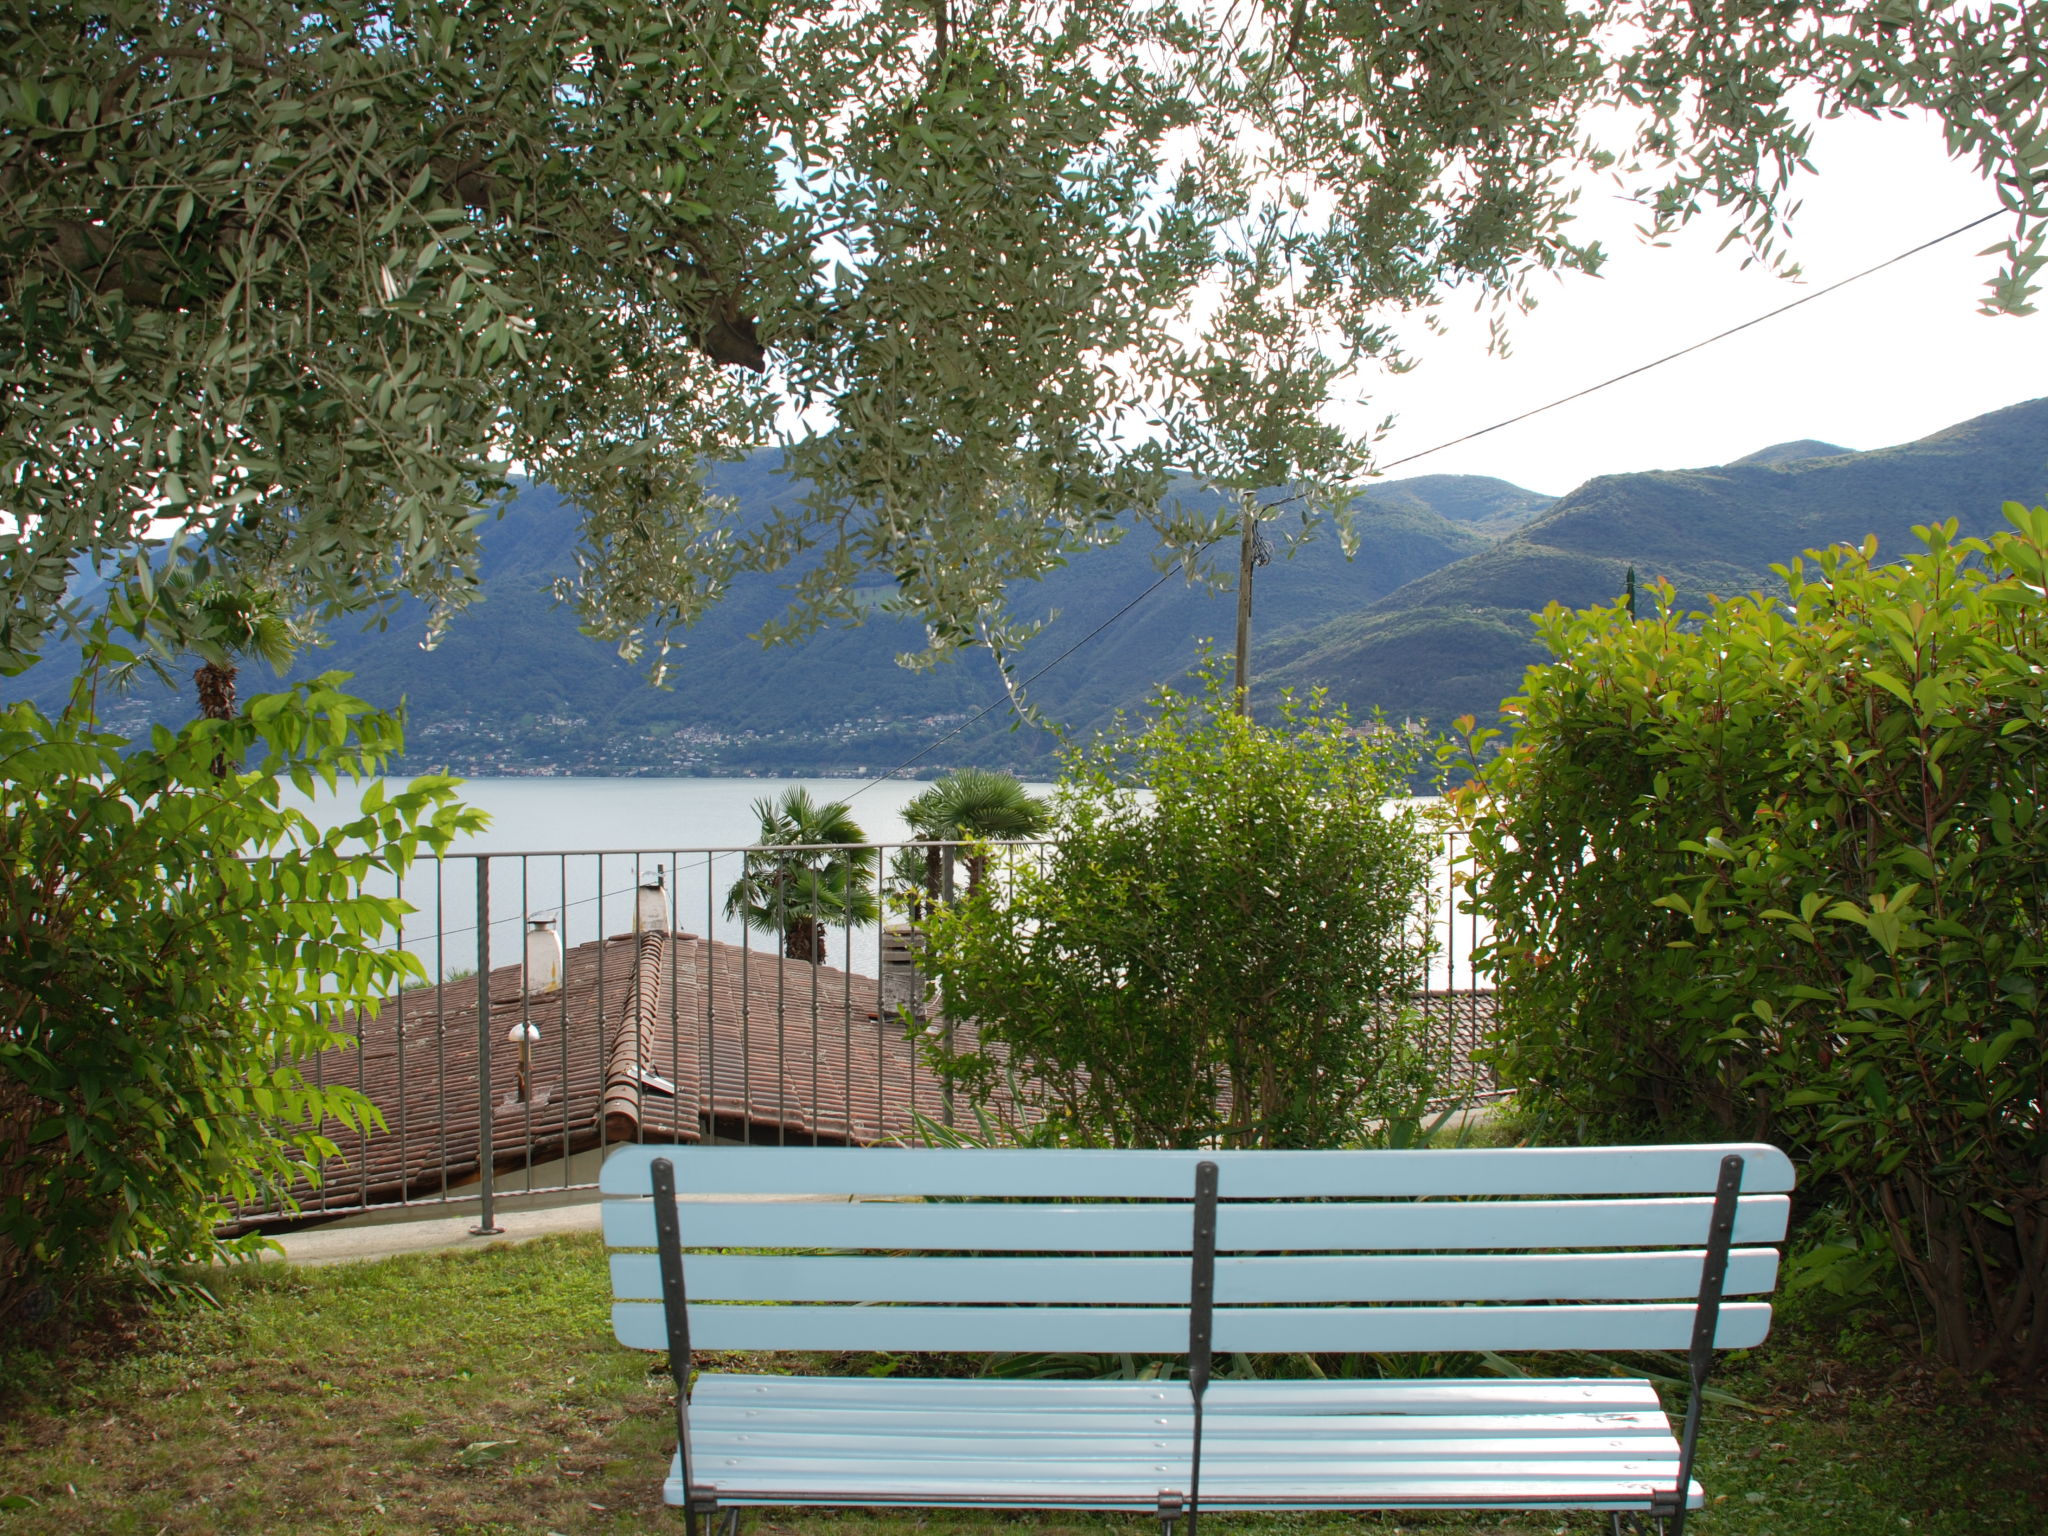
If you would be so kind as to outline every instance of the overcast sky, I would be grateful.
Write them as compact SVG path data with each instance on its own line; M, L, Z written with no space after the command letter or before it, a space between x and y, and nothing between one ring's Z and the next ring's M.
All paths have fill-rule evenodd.
M1390 479L1427 473L1492 474L1538 491L1561 494L1597 474L1720 464L1780 441L1813 437L1860 450L1909 441L1976 415L2048 393L2048 316L1985 318L1975 311L1996 261L1978 254L2010 227L1997 221L1692 356L1518 425L1389 471ZM1488 356L1484 320L1455 305L1443 311L1451 336L1417 339L1422 366L1407 375L1376 380L1371 417L1394 413L1397 424L1380 449L1382 462L1413 453L1639 365L1876 263L1997 208L1995 193L1967 164L1948 160L1937 131L1925 123L1857 120L1822 125L1792 241L1805 283L1740 269L1739 254L1713 250L1726 226L1693 231L1668 250L1649 247L1632 233L1634 211L1611 197L1587 196L1585 218L1611 250L1604 276L1542 280L1538 311L1513 321L1513 356Z

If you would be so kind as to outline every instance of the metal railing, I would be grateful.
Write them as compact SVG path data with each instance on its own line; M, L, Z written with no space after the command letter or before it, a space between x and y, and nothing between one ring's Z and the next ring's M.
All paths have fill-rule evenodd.
M929 1007L916 962L915 919L972 884L1003 885L1046 857L1050 843L924 843L477 853L431 859L385 889L412 908L394 941L420 959L429 980L352 1019L346 1040L303 1066L316 1083L349 1082L380 1108L383 1126L334 1132L341 1157L263 1206L243 1210L243 1225L284 1219L287 1194L308 1217L420 1206L476 1209L479 1231L493 1231L498 1202L543 1200L593 1186L604 1147L622 1140L816 1144L910 1141L957 1118L950 1078L931 1070L926 1053L978 1049L972 1027ZM1477 985L1470 957L1484 933L1455 897L1460 845L1445 839L1430 892L1415 915L1433 943L1419 1007L1453 1068L1448 1090L1459 1101L1490 1096L1493 1086L1474 1057L1491 1023L1491 994ZM845 871L848 859L867 872L865 899Z

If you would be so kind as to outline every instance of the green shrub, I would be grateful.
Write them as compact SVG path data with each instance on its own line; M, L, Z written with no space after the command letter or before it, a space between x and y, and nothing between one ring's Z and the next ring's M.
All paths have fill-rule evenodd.
M1047 1108L1074 1139L1128 1146L1333 1146L1415 1120L1437 1081L1409 1006L1423 979L1427 942L1415 918L1428 883L1432 842L1415 808L1388 808L1415 768L1416 743L1397 733L1348 734L1342 713L1285 700L1277 727L1260 727L1235 713L1231 687L1212 669L1198 698L1161 690L1148 724L1119 724L1093 747L1068 754L1057 797L1055 842L1043 860L928 918L927 962L950 1016L978 1020L981 1039L999 1051L940 1064L979 1092L993 1085L1004 1063L1044 1085Z
M1540 615L1538 628L1556 660L1529 672L1514 743L1461 792L1476 855L1475 903L1495 929L1488 960L1501 990L1497 1065L1531 1112L1577 1122L1589 1136L1680 1139L1700 1133L1763 1137L1786 1144L1844 1199L1849 1237L1805 1258L1805 1272L1840 1287L1888 1248L1943 1358L1966 1370L2048 1364L2048 1056L2042 1038L2048 880L2048 608L2048 511L2007 506L2012 533L1959 542L1953 525L1918 531L1925 547L1898 564L1877 564L1874 545L1834 548L1782 569L1784 593L1718 602L1707 615L1676 615L1665 587L1655 617L1632 622L1624 606Z
M230 1202L288 1182L296 1162L333 1154L324 1123L355 1124L375 1111L351 1089L311 1086L291 1064L328 1046L342 1017L424 974L410 955L380 946L402 908L363 889L366 875L403 868L423 844L437 848L481 818L454 805L453 780L427 777L388 797L373 777L401 743L399 721L338 691L339 673L249 701L242 716L156 731L145 745L94 728L90 704L94 671L123 657L101 646L72 707L53 719L20 702L0 709L0 1318L32 1292L63 1291L120 1265L145 1273L224 1251L213 1230ZM286 781L303 793L352 775L372 778L355 818L326 832L282 800ZM260 752L256 772L215 778L215 761L238 762Z

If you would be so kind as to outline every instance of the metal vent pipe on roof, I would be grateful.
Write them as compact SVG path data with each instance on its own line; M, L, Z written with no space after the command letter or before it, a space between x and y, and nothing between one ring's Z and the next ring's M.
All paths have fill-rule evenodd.
M658 866L654 877L641 883L637 891L634 920L634 933L666 932L670 929L668 899L665 887L665 867Z
M563 983L564 948L554 914L529 916L529 928L525 940L524 965L524 991L531 997L560 991Z

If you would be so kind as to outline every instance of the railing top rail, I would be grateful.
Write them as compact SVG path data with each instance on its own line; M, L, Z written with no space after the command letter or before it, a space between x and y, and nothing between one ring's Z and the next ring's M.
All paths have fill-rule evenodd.
M468 849L430 856L441 861L479 858L636 857L662 853L672 855L713 855L769 852L842 851L851 848L903 848L930 849L992 847L1022 848L1052 846L1059 840L1049 838L1027 839L992 838L944 840L928 839L872 840L850 843L793 843L757 844L716 847L682 844L671 845L657 844L620 848L497 849L493 848Z

